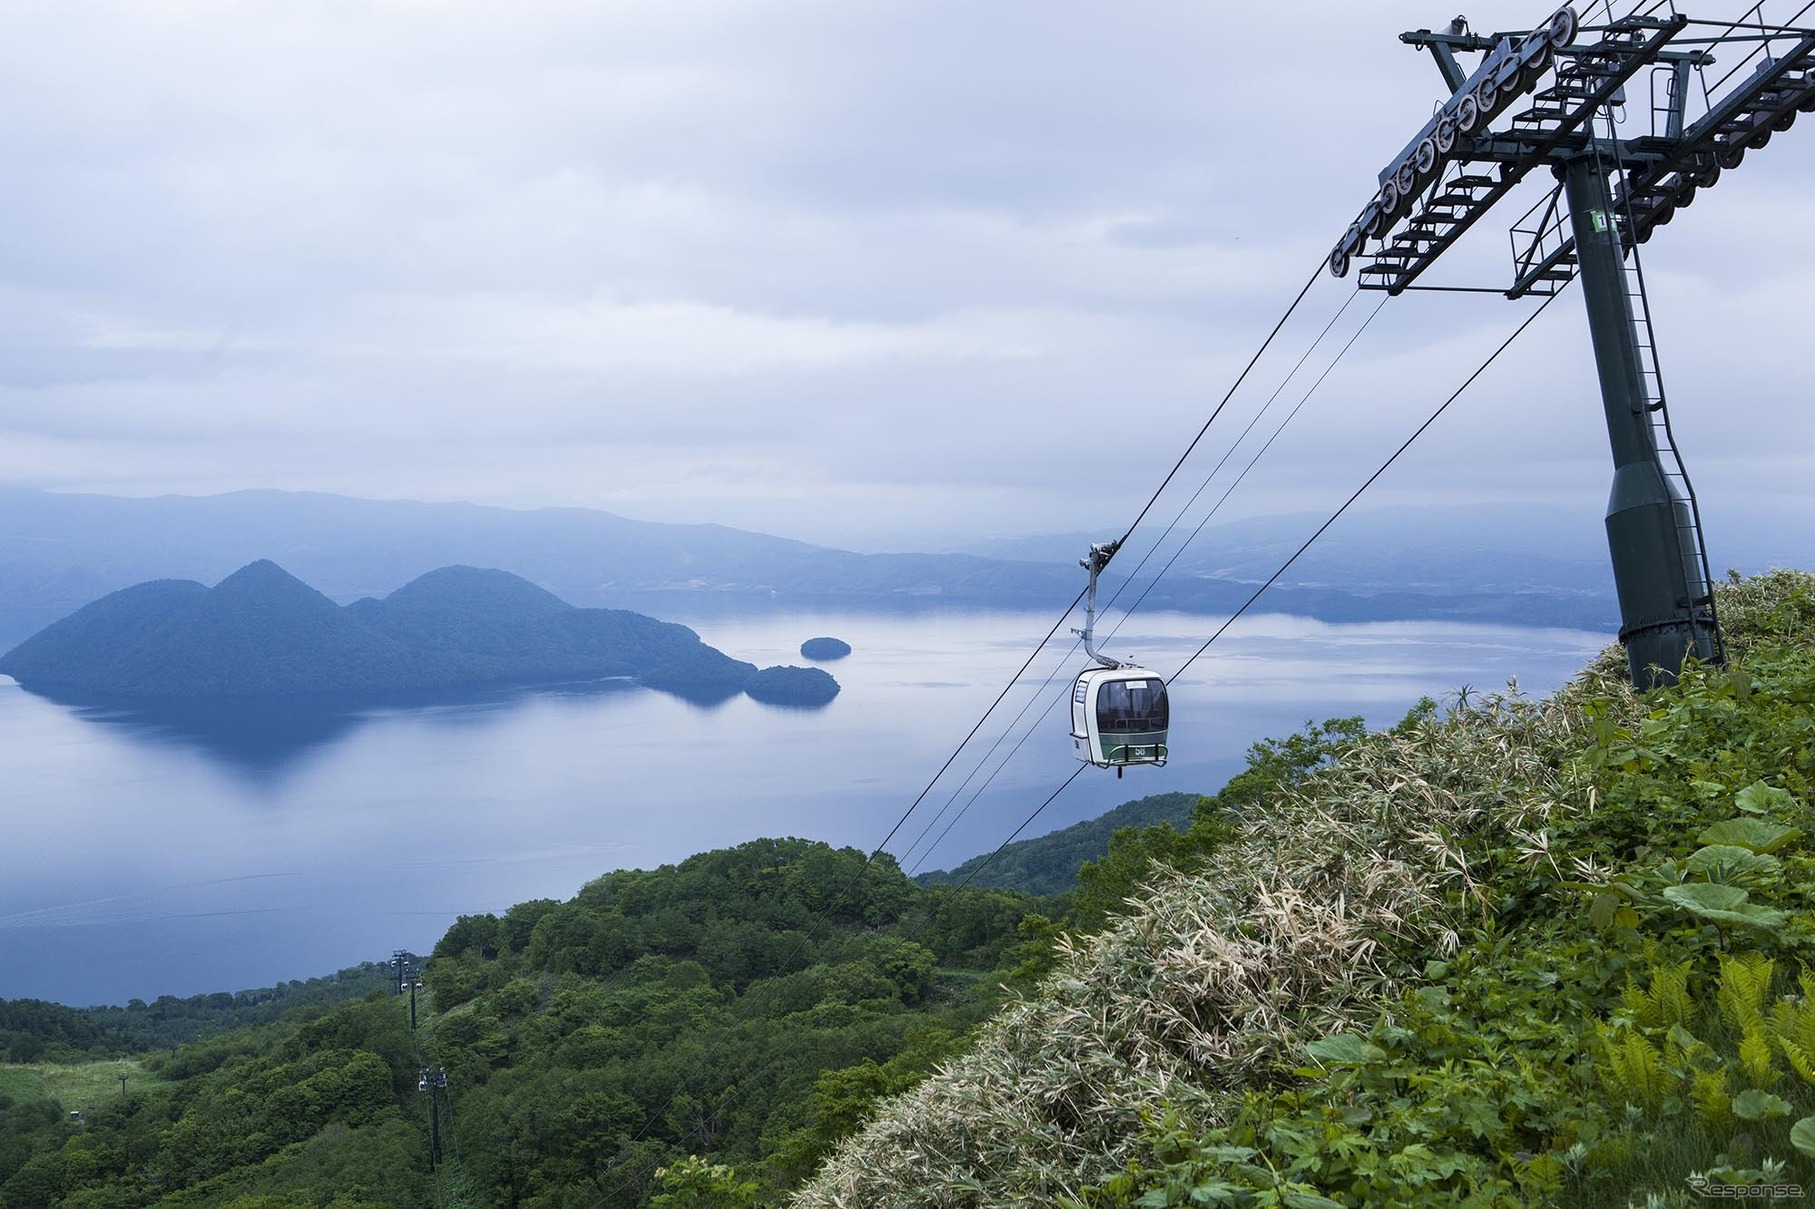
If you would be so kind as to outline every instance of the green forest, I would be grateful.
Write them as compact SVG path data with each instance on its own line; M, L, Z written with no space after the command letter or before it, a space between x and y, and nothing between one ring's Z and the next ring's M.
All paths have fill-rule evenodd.
M1783 572L1722 587L1729 666L1688 668L1680 684L1635 697L1616 650L1546 701L1464 689L1378 732L1341 717L1254 747L1246 771L1176 820L1114 829L1061 893L906 878L892 860L795 838L759 840L662 868L604 875L568 899L460 918L425 959L416 1010L371 966L276 995L208 996L85 1013L22 1000L0 1005L0 1205L19 1206L427 1207L970 1206L1692 1205L1709 1195L1792 1196L1815 1181L1815 578ZM1015 857L1030 876L1079 852L1065 833Z
M1104 855L1115 832L1127 829L1144 830L1163 822L1183 827L1191 820L1197 797L1187 793L1164 793L1127 802L1094 819L1086 820L1033 839L1008 843L993 852L973 857L951 870L917 874L916 881L923 885L968 884L1016 889L1038 894L1064 894L1076 886L1081 866Z
M1040 967L1055 902L997 889L928 890L905 878L890 859L784 838L700 855L672 867L605 875L567 902L525 902L500 915L462 916L425 961L416 1030L382 966L347 971L313 998L302 990L200 997L84 1012L25 1000L0 1004L0 1036L12 1065L0 1069L0 1203L10 1206L240 1205L661 1204L663 1182L685 1182L674 1163L696 1153L748 1168L766 1195L800 1182L878 1097L911 1087L993 1011L1021 966ZM105 1058L110 1080L79 1101L45 1094L47 1071ZM419 1092L424 1070L445 1074L446 1091ZM430 1171L431 1129L442 1152ZM124 1092L111 1078L130 1068Z

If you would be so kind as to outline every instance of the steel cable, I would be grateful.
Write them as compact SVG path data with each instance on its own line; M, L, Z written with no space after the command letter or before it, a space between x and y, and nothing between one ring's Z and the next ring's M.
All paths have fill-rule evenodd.
M1344 502L1269 577L1166 681L1169 685L1181 675L1301 557L1360 497L1441 416L1548 307L1561 292L1547 297L1488 357Z
M814 927L825 922L859 884L869 868L1000 705L1022 675L1061 628L1083 598L1086 590L1080 590L1068 607L909 806L897 820L883 840L874 847L836 899L815 918ZM1169 485L1321 277L1325 266L1321 260L1171 469L1124 533L1124 541L1139 525ZM695 1079L716 1051L704 1055L691 1074L674 1085L660 1107L653 1112L626 1145L631 1146L642 1140L675 1100L684 1086ZM1082 764L1013 834L1018 835L1084 770ZM629 1185L627 1180L620 1178L595 1206L602 1205ZM790 963L812 938L809 931L789 956Z

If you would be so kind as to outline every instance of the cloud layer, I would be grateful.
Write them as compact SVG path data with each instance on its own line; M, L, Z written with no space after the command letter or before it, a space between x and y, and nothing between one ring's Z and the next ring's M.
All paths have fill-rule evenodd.
M588 504L650 519L711 520L850 545L1066 529L1119 530L1151 491L1366 196L1375 173L1438 100L1437 73L1394 35L1449 17L1416 4L1146 5L771 2L249 5L40 1L0 15L0 152L13 167L0 248L0 482L138 494L268 486L513 504ZM1800 294L1815 255L1800 238L1814 157L1800 129L1781 135L1645 248L1677 427L1712 514L1761 508L1815 480L1798 360ZM1489 295L1403 297L1382 310L1226 507L1235 513L1322 506L1344 496L1526 313ZM1601 498L1607 460L1580 302L1566 296L1386 482L1381 499ZM1204 448L1199 478L1353 291L1324 279ZM1467 284L1502 284L1510 201L1448 272ZM1522 26L1544 14L1502 3L1470 14L1477 29ZM1332 339L1351 335L1377 299L1364 295L1335 321Z

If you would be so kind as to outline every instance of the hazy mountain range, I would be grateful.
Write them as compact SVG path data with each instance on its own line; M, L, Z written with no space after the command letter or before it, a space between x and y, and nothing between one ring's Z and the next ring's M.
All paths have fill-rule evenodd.
M252 560L273 559L338 603L385 594L433 568L454 564L499 568L519 575L577 605L625 607L661 614L708 605L731 610L828 605L901 608L926 606L1062 608L1083 585L1076 561L1090 542L1113 534L1030 537L946 553L855 553L714 525L653 524L586 509L514 510L468 504L362 500L326 494L252 490L208 497L125 498L0 488L0 650L108 592L152 579L188 579L211 585ZM1260 607L1330 620L1459 619L1611 629L1618 621L1598 517L1561 509L1385 510L1345 517L1267 594ZM1280 516L1211 527L1188 545L1144 606L1219 613L1239 605L1322 520L1314 516ZM1754 568L1779 555L1751 549L1716 553L1717 564ZM1142 530L1111 570L1131 575L1145 549ZM1142 576L1162 566L1171 551L1163 549Z
M451 564L499 568L524 577L577 606L636 607L661 615L664 599L710 597L748 602L829 600L884 601L938 596L971 604L1045 605L1070 599L1079 582L1069 569L955 555L864 555L720 527L647 523L582 509L513 510L472 505L360 500L326 494L249 491L217 496L137 499L0 489L0 647L109 592L151 579L178 578L213 584L248 562L270 558L339 603L389 593L419 574Z

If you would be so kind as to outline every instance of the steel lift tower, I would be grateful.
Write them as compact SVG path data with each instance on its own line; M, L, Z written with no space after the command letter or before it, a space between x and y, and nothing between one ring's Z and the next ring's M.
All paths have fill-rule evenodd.
M1723 654L1699 512L1671 431L1637 249L1677 211L1815 105L1815 28L1796 25L1815 3L1804 4L1785 25L1767 22L1761 0L1737 20L1700 20L1677 11L1675 0L1648 0L1618 18L1604 1L1586 10L1594 24L1567 5L1536 30L1478 35L1459 16L1444 32L1408 31L1400 40L1431 53L1451 96L1379 177L1379 189L1330 254L1329 268L1339 278L1356 269L1358 287L1396 294L1413 289L1481 289L1415 284L1428 268L1501 198L1539 167L1548 167L1557 184L1512 227L1513 274L1507 298L1554 293L1580 274L1615 468L1606 526L1633 683L1639 690L1675 680L1686 656L1717 663ZM1650 120L1629 114L1629 91L1644 98ZM1457 57L1475 52L1483 56L1471 73Z

